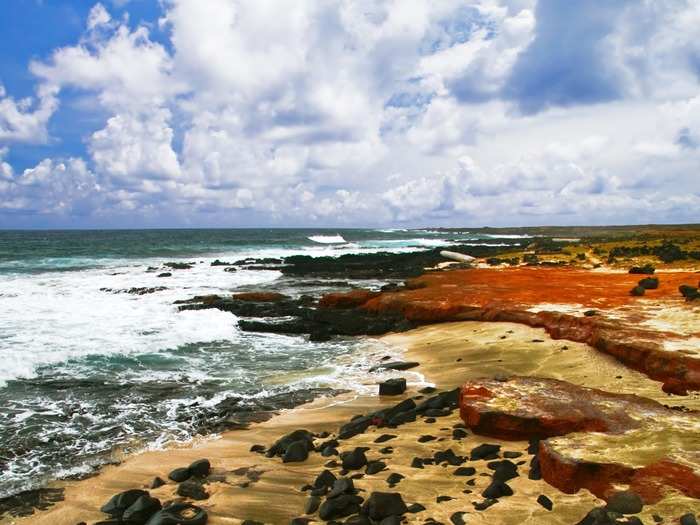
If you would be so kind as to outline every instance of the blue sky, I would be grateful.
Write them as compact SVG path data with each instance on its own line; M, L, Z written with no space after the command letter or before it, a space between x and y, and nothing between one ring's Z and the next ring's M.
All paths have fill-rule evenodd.
M105 0L101 1L11 0L0 5L0 228L254 226L451 226L697 222L700 199L700 90L699 4L689 0L566 3L558 0L256 0Z

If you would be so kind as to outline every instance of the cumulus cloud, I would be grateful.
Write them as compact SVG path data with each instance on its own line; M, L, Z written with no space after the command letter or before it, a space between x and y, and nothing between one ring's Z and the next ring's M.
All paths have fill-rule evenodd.
M361 0L262 0L254 2L227 0L163 0L158 26L134 25L109 13L113 2L94 4L77 41L29 64L38 86L35 99L15 100L0 87L0 143L61 141L61 137L49 137L46 129L62 98L78 93L82 104L102 120L84 136L83 158L55 155L30 168L9 165L10 151L0 148L0 190L5 212L97 216L117 223L125 215L185 224L222 221L226 224L454 224L690 220L700 186L692 174L700 158L699 47L693 31L700 19L700 7L687 0L570 5L553 0Z

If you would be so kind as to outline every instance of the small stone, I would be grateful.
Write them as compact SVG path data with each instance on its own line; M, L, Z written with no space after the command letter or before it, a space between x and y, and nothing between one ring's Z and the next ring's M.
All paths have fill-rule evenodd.
M698 522L695 516L691 513L687 513L680 517L680 525L698 525Z
M380 453L383 454L392 454L394 450L393 447L388 446L380 449L379 450Z
M553 503L551 499L544 495L539 495L537 499L537 503L539 504L547 510L550 511L553 509Z
M464 512L456 512L450 516L450 520L453 525L466 525L466 523L463 517L466 513Z
M457 440L462 439L468 436L468 432L466 430L459 428L452 430L452 435L453 439Z
M156 489L166 484L166 483L163 479L159 477L155 477L151 483L150 486L151 489Z
M644 505L643 501L639 495L631 491L622 491L614 493L608 500L606 508L610 511L618 512L622 514L635 514L640 513Z
M396 435L387 434L383 434L374 440L374 443L383 443L397 437Z
M422 435L424 436L420 436L417 441L420 443L423 443L435 440L436 438L435 436L427 435Z
M507 451L503 453L503 458L514 459L523 456L522 452L511 451Z
M472 476L476 474L476 469L472 467L459 467L454 471L453 475L458 476Z
M424 468L422 459L417 457L414 457L410 466L413 468L417 468L422 469Z
M367 475L372 475L376 474L380 472L386 468L386 464L381 461L369 461L365 471Z
M410 513L418 513L426 510L426 507L419 503L413 503L407 507L407 512Z
M500 445L490 444L483 444L478 446L471 450L470 455L470 460L488 460L497 458L500 450Z
M392 473L387 477L386 482L391 486L395 485L401 482L401 480L405 478L406 477L398 473Z
M487 499L496 499L505 496L511 496L513 493L512 489L506 483L499 481L494 481L482 492L482 496Z
M255 444L251 446L250 451L250 452L259 453L263 453L265 450L265 446L260 444Z

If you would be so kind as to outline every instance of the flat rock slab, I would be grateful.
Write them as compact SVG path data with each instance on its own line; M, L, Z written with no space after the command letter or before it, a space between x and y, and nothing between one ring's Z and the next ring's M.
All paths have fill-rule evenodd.
M476 433L503 439L540 439L539 454L542 477L549 483L567 493L577 492L581 488L586 488L599 497L607 498L619 484L629 485L648 502L658 501L667 490L677 490L687 496L700 499L700 416L695 412L683 412L669 409L654 401L632 395L615 394L551 379L524 377L514 377L503 381L491 379L469 381L460 390L460 414L464 422Z

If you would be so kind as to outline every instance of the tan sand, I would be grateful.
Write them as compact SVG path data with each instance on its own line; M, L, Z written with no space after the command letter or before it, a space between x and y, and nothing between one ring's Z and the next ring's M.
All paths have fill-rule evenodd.
M93 478L65 484L65 500L48 510L23 519L4 518L1 523L52 525L74 525L82 521L90 523L106 517L98 508L114 494L130 488L146 488L155 476L166 478L169 471L203 457L210 459L216 481L206 486L212 497L198 504L209 511L211 525L238 524L246 518L270 524L286 524L293 517L302 515L306 497L298 488L314 479L328 459L314 453L305 463L282 464L279 458L269 459L248 451L256 443L269 445L282 435L298 428L333 431L356 414L366 413L400 401L402 397L355 396L348 394L329 400L318 400L241 431L228 432L216 439L200 439L184 447L142 453L128 457L120 465L107 467ZM483 512L474 511L472 502L482 500L479 494L489 482L489 478L476 474L474 487L466 485L469 478L450 476L455 467L427 466L423 470L409 467L414 456L427 457L437 450L453 449L457 455L466 455L474 447L485 442L502 444L505 450L525 452L526 442L504 442L472 435L461 441L451 440L451 427L460 421L456 411L453 415L439 419L432 425L421 420L393 429L376 429L342 442L341 451L360 446L369 446L368 459L381 459L389 465L389 470L355 481L365 497L373 490L400 491L407 503L419 502L428 508L425 512L408 516L408 523L422 523L429 516L447 524L453 512L466 511L465 522L472 524L574 524L600 501L585 490L573 495L563 494L542 481L531 481L526 478L527 464L520 467L521 476L509 482L515 493ZM441 388L457 387L466 379L500 374L537 375L562 379L578 384L617 392L636 393L666 403L700 409L700 396L670 397L660 391L660 384L581 344L552 340L541 330L513 324L465 322L431 326L382 338L385 344L406 350L406 359L422 362L419 371ZM645 523L652 523L651 514L658 513L668 518L680 515L679 510L700 512L700 502L673 494L653 507L647 507L641 516ZM169 484L151 492L163 501L174 498L175 484ZM388 487L384 479L393 471L407 476L394 490ZM550 513L534 502L541 493L554 500L554 510ZM399 436L387 443L373 444L374 439L385 432ZM423 444L417 442L418 437L428 433L439 439ZM394 454L382 455L377 451L384 446L393 446ZM456 499L436 504L438 495L448 495ZM483 462L473 462L479 473L488 472ZM415 384L406 395L416 395ZM520 459L529 462L530 457L525 454Z

